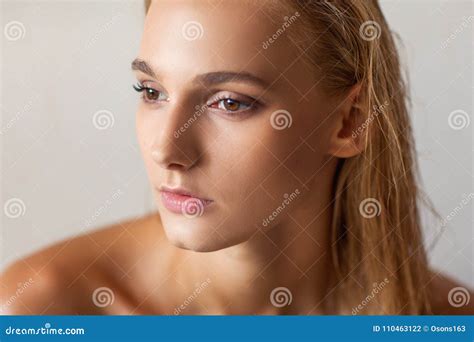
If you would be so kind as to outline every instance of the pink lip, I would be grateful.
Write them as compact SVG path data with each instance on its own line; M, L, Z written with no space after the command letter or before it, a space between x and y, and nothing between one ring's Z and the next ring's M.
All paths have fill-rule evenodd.
M213 201L208 199L200 198L192 194L188 191L184 189L180 188L174 188L174 189L163 186L159 189L163 205L169 210L174 213L180 214L184 215L188 217L196 217L201 216L204 212L204 208L211 204Z

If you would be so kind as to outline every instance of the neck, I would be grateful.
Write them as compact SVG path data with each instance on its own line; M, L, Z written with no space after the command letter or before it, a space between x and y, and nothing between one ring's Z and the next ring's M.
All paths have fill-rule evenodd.
M330 243L330 229L332 206L327 201L317 206L312 206L311 210L298 208L286 213L280 222L267 231L261 229L247 242L218 251L204 254L204 258L212 275L211 279L212 283L206 291L209 295L203 296L204 306L213 314L328 314L327 306L331 272ZM319 200L305 199L305 203L315 203Z

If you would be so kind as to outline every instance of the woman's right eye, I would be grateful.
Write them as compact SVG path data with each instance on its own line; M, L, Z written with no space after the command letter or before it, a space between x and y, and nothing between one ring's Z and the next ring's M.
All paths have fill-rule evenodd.
M167 96L162 92L147 86L146 86L139 82L132 87L138 92L142 92L142 98L145 102L150 103L154 103L162 101L167 101Z

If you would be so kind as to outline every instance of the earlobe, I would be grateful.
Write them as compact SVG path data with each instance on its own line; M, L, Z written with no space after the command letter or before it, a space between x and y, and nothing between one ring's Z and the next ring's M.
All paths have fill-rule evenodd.
M361 153L364 149L365 142L364 138L365 134L357 135L350 134L346 136L334 136L330 144L329 153L335 157L342 158L348 158L353 157Z
M339 158L349 158L359 154L365 149L365 139L366 131L363 124L364 118L362 107L360 103L360 92L361 84L357 84L352 88L337 112L336 119L335 128L332 133L329 149L328 153Z

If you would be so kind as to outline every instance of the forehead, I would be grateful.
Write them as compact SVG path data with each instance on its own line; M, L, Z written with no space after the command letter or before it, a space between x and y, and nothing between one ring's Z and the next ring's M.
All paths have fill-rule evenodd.
M297 68L298 51L292 41L288 31L296 28L296 22L282 30L283 25L293 13L281 13L277 16L273 1L249 1L244 0L234 1L159 0L153 1L146 18L144 31L139 56L160 70L165 77L167 73L187 75L201 73L205 71L224 70L245 71L257 73L270 82L278 75Z

